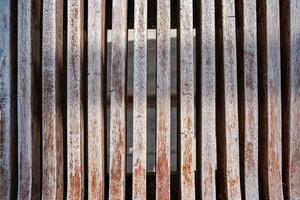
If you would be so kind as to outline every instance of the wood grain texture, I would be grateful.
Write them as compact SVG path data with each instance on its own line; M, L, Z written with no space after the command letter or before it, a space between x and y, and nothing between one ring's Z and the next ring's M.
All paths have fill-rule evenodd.
M238 107L237 84L237 66L236 33L235 10L235 1L231 0L222 0L222 15L223 41L223 50L224 72L224 106L225 114L224 112L225 128L224 127L225 134L225 156L226 160L225 179L225 192L228 199L241 199L240 181L239 158L239 140L238 117Z
M158 0L157 3L157 72L157 84L156 119L156 200L166 200L170 199L170 141L171 137L170 133L171 113L170 109L171 103L171 70L170 55L171 51L170 42L170 1L166 0Z
M110 163L109 186L109 199L114 200L125 200L126 162L126 93L127 47L127 4L127 0L114 0L113 3L112 26L112 46L111 85L110 130Z
M216 142L216 67L216 52L215 29L215 1L201 1L197 11L202 14L197 18L199 27L198 25L196 36L197 42L196 55L197 53L196 82L196 95L197 119L196 123L197 129L197 158L201 162L197 163L197 171L199 168L201 179L201 195L200 193L202 199L216 199L216 177L215 173L217 165Z
M0 175L1 179L0 184L0 199L7 200L15 198L13 194L16 189L14 183L16 179L14 176L16 176L15 172L16 166L15 142L16 134L16 97L15 79L16 69L15 61L16 57L14 37L14 23L15 18L13 10L16 2L12 1L0 1L0 31L1 29L0 38L0 86Z
M106 159L105 150L106 113L105 97L106 87L106 16L106 12L105 8L106 4L104 0L89 0L88 3L88 66L88 93L87 102L88 111L87 109L88 123L88 174L88 198L95 199L104 200L105 184L105 157Z
M295 200L300 198L300 142L300 122L299 124L300 116L300 57L299 59L300 51L300 2L296 0L290 0L290 51L291 49L290 56L291 54L290 63L290 111L290 115L289 146L289 182L288 184L290 199Z
M179 3L179 47L179 61L178 65L179 75L178 79L180 82L179 90L180 105L179 110L180 136L179 140L180 148L179 146L180 152L178 152L179 157L180 169L180 191L181 199L195 199L195 170L194 166L195 159L194 150L193 148L195 144L195 132L194 113L195 115L194 106L195 108L194 99L194 73L193 50L193 5L191 0L181 0Z
M43 155L42 192L42 199L63 199L63 138L62 115L62 101L61 96L63 64L63 37L63 0L45 0L43 3L43 17L42 40L42 138L43 144L42 151Z
M245 199L259 199L258 170L258 100L257 59L257 26L256 1L248 0L244 0L242 10L243 8L243 67L244 75L243 79L244 81L243 86L244 92L243 90L244 101L243 105L244 115L244 125L244 142L243 150L244 156L244 165L243 163L244 171L244 183Z
M135 32L134 39L135 37L134 46L134 85L133 108L133 181L132 190L133 199L138 200L146 199L147 195L147 186L146 182L147 172L147 128L147 0L141 0L139 1L135 1Z
M82 96L81 92L82 78L83 49L83 0L69 0L67 6L67 32L67 91L67 129L67 193L66 195L68 199L83 199L83 131Z

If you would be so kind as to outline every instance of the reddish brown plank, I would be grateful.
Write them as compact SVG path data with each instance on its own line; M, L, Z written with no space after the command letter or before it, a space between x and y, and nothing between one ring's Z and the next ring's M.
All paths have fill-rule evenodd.
M109 185L109 199L114 200L125 199L125 190L126 168L126 93L126 80L127 58L127 4L127 0L113 0L112 27L112 50L111 81L111 85L110 130L110 162Z
M196 104L199 118L197 120L199 129L197 135L198 139L197 146L197 159L201 159L198 167L201 173L201 199L216 199L216 182L215 173L217 165L216 144L216 108L215 110L216 102L216 62L215 58L216 54L215 27L215 1L201 1L199 7L199 14L201 9L201 14L197 20L199 20L198 24L201 25L197 30L197 42L198 48L196 49L198 62L196 70L197 72L196 84L197 90L197 97L199 97Z
M192 0L181 0L179 3L179 34L179 61L178 65L180 86L180 107L178 108L180 113L180 117L179 121L180 125L180 138L178 138L180 141L180 152L178 152L179 157L180 169L180 193L181 199L195 199L195 167L194 163L195 157L193 149L195 142L195 134L194 113L195 115L194 106L194 73L193 50L193 7Z
M225 192L228 199L241 199L239 168L239 141L238 118L238 112L237 79L237 63L236 42L235 1L233 0L222 0L222 12L223 44L224 78L224 107L225 111L224 115L225 119L225 130L225 156L226 160L225 166L226 166L224 174L225 176Z
M290 106L290 110L289 143L289 168L289 182L288 184L290 199L295 200L300 198L300 142L300 125L299 121L300 119L300 57L299 59L300 53L300 2L296 0L290 0L290 45L291 50L290 55L291 55L290 62L291 62L290 69Z
M88 5L88 90L88 101L87 105L88 109L88 158L88 198L93 199L100 199L104 200L105 178L105 129L106 131L105 118L106 109L105 102L106 80L106 31L105 27L106 23L105 18L106 13L105 8L106 4L104 0L89 0Z
M63 33L63 1L59 0L44 0L43 5L42 54L42 133L43 149L42 147L43 155L42 194L42 198L47 199L63 199L63 139L62 118L61 95L61 86L62 88L61 78L63 63L63 43L62 39Z
M135 19L134 62L134 85L133 108L133 180L132 190L133 199L139 200L146 199L147 196L146 191L146 181L147 171L146 167L147 161L147 97L147 0L141 0L139 1L135 1Z
M257 59L257 28L256 1L248 0L244 0L243 5L243 38L243 42L244 80L244 95L244 118L244 156L244 181L245 199L259 199L258 176L258 100Z
M83 43L83 0L69 0L67 10L68 15L67 26L67 101L67 139L67 193L66 195L68 199L79 199L83 198L83 119L82 110L81 87L82 82L81 75L83 57L83 49L82 51Z
M166 0L158 0L157 5L157 82L156 123L156 200L166 200L170 199L170 120L171 114L170 109L171 103L170 78L171 74L170 65L170 1Z

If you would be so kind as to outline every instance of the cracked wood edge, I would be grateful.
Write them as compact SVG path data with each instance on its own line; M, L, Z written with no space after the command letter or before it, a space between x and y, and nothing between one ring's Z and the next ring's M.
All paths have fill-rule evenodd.
M193 5L191 0L180 0L179 5L179 18L180 22L179 33L179 60L178 67L179 73L180 89L179 93L180 97L180 105L179 109L180 115L179 121L180 125L180 131L179 146L180 152L178 152L179 157L180 169L180 193L181 199L195 199L195 176L194 163L195 157L193 148L195 144L194 109L194 73L193 50Z
M106 23L105 19L106 9L105 0L89 0L88 5L88 90L88 105L87 103L88 111L88 177L88 198L95 199L100 199L104 200L105 184L105 139L106 121L105 119L106 107L105 103L106 79Z
M300 198L300 143L300 125L299 121L300 117L300 57L299 59L300 51L300 2L295 0L290 0L290 36L291 56L290 60L291 64L290 69L290 110L290 116L289 145L290 149L289 156L289 182L288 184L290 199L295 200Z
M67 131L67 193L66 195L68 199L83 199L83 118L82 107L81 90L82 81L81 76L83 57L83 0L68 0L67 15L68 13L67 26L67 80Z
M256 1L248 0L244 0L243 5L243 20L244 18L243 26L244 40L243 38L244 58L244 107L245 113L244 128L245 126L244 135L244 148L245 157L244 161L245 197L247 199L259 199L258 180L258 95L257 64L257 26L256 19L257 21L256 12Z
M171 51L170 42L170 2L167 0L158 0L157 5L157 73L157 89L156 118L156 200L166 200L170 199L170 143L171 137L170 133L171 103L171 95L170 84L171 68L170 55Z
M139 1L135 1L135 17L134 54L134 79L133 122L133 168L132 191L133 199L139 200L146 199L147 195L146 179L147 173L146 164L147 166L147 0L141 0Z
M111 105L110 109L111 113L110 118L110 162L109 185L109 199L113 200L118 199L125 199L126 163L126 93L127 47L127 8L128 4L127 0L113 0L112 27L112 47L111 84Z
M63 0L45 0L43 3L43 12L42 57L42 138L43 144L42 148L43 158L43 164L42 199L63 199L63 138L62 115L62 103L61 94L62 82L61 77L63 69L63 37Z
M224 95L225 104L224 102L225 110L225 145L226 163L225 176L226 194L228 199L241 199L240 181L239 158L239 140L238 117L237 75L237 69L236 34L235 11L235 4L234 0L223 0L222 3L223 45L224 67Z

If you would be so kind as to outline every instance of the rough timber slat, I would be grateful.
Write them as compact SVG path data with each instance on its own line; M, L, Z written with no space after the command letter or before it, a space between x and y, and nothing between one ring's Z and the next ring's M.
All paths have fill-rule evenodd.
M62 85L61 81L63 58L62 52L63 46L62 40L63 28L62 20L63 16L63 1L59 0L47 0L43 2L43 27L42 31L43 35L42 42L42 141L43 165L42 167L43 171L42 176L42 198L46 199L63 198L63 139L61 97L61 91Z
M110 126L110 161L109 184L109 199L114 200L124 200L125 198L126 160L126 87L127 53L127 0L113 0L112 27L112 49L111 82L111 89Z
M132 187L133 193L133 199L138 200L146 199L147 195L146 180L147 172L146 168L147 160L147 95L147 0L141 0L139 1L135 1L135 32L134 39L135 37L134 48L134 79L133 122L133 183Z
M179 145L180 152L178 152L179 157L180 169L180 191L181 199L195 199L195 170L194 165L195 157L193 148L195 144L194 110L194 73L193 50L193 6L191 0L181 0L179 4L179 48L179 60L178 65L179 75L178 79L180 82L180 88L179 92L180 104L179 110L180 114L180 131Z
M197 54L196 83L197 112L196 113L197 119L196 123L197 135L197 150L196 155L200 162L197 162L197 167L200 171L201 175L201 199L216 199L216 194L215 171L217 166L216 143L216 111L215 107L216 95L216 62L215 58L216 54L215 44L216 46L215 37L215 1L202 1L198 8L197 12L202 13L198 19L198 27L196 35L197 41L197 46L196 50Z
M171 92L170 88L171 80L171 66L170 59L171 55L170 38L170 1L166 0L158 0L157 3L157 62L157 84L156 117L156 186L156 200L166 200L170 199L170 138L171 108Z
M67 54L67 116L66 114L67 128L67 193L66 195L68 199L79 199L83 198L83 126L81 84L82 86L82 81L81 76L83 57L83 8L83 0L68 0L67 5Z
M296 0L290 0L290 43L291 47L290 58L290 93L290 112L289 149L289 182L288 184L290 199L295 200L300 198L300 142L300 122L299 124L300 116L300 54L300 2Z
M0 1L0 48L2 52L0 54L0 86L1 84L0 91L0 175L1 179L0 184L0 199L7 200L14 198L13 194L16 189L14 184L16 164L15 145L16 129L15 104L16 106L15 85L15 75L16 71L15 58L16 60L14 41L15 38L13 32L15 29L13 21L15 18L13 10L15 5L15 1Z
M88 198L104 200L105 184L105 143L106 119L105 121L106 111L105 99L106 85L106 23L105 16L106 12L105 7L106 5L105 0L89 0L88 3L88 53L88 91L87 95L88 119L87 123L88 127L88 169Z
M226 198L231 199L241 199L239 168L239 141L238 118L238 107L237 84L237 68L236 37L235 4L235 0L222 0L222 12L223 46L224 76L224 111L225 109L224 117L224 121L225 125L224 129L225 141L225 167L224 171L225 181L225 192Z
M244 181L245 199L259 199L258 180L258 91L257 68L257 32L256 1L248 0L244 0L243 5L243 53L244 81L243 85L244 93L244 102L243 106L244 114L244 159Z

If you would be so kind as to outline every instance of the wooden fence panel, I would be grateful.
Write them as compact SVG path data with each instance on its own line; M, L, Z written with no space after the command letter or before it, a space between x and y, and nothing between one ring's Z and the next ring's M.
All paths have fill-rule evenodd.
M90 0L88 3L88 34L88 44L87 48L88 54L88 73L87 106L88 118L87 116L88 133L87 138L88 136L88 170L88 198L104 200L105 184L105 175L106 141L105 131L106 133L106 58L106 12L105 7L107 3L103 0Z
M109 190L109 199L113 200L116 199L125 199L126 163L126 114L126 86L127 52L127 0L113 0L112 33L112 49L111 82L111 86L110 129L110 157Z
M171 83L171 70L170 55L171 51L170 40L170 2L167 0L159 0L157 3L157 62L157 84L156 117L157 122L156 127L156 199L161 200L166 200L170 199L170 143L171 137L170 133L171 117L171 89L170 91Z
M79 199L83 198L83 128L82 93L82 76L83 52L83 0L68 0L67 9L67 32L67 91L67 140L67 199Z
M146 181L147 171L146 167L147 161L147 0L142 0L138 1L135 1L135 33L134 37L135 41L134 46L134 86L133 109L133 178L133 195L132 193L133 199L146 199L147 195L147 187Z

